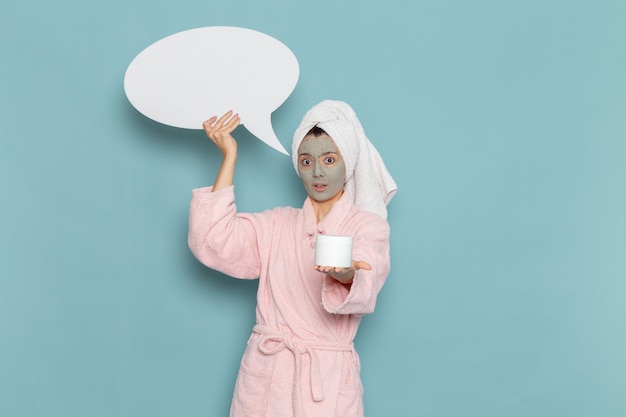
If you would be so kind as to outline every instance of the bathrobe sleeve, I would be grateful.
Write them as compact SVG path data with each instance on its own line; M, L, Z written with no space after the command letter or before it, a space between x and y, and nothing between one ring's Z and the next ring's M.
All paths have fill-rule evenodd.
M363 217L353 237L353 259L367 262L373 269L356 271L352 284L348 285L343 284L329 276L325 277L323 285L322 300L325 310L334 314L352 314L360 316L374 312L377 297L390 271L389 226L385 220L374 214L361 212Z
M236 278L250 279L259 278L261 267L257 239L257 232L253 221L247 216L237 214L234 193L234 185L212 192L212 187L199 188L192 191L192 198L190 206L188 241L189 248L197 259L206 266Z

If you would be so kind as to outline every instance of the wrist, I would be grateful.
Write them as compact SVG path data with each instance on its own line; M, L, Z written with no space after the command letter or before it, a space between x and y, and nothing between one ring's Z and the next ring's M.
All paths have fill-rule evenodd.
M235 147L227 149L228 150L223 150L223 159L225 160L236 161L237 157L237 148L235 145Z

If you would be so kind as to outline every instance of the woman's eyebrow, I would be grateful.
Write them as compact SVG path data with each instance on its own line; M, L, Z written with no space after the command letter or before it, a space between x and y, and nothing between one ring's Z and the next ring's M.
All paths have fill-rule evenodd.
M328 150L330 151L326 151L320 154L320 156L325 156L331 154L338 155L338 152L334 150ZM298 157L305 156L310 156L312 157L313 155L307 152L306 152L299 153Z

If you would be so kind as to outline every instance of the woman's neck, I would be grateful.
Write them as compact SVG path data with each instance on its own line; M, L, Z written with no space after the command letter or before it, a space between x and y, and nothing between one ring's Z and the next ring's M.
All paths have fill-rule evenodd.
M310 199L318 223L329 213L336 202L340 199L343 194L343 190L329 200L323 201L318 201L311 198Z

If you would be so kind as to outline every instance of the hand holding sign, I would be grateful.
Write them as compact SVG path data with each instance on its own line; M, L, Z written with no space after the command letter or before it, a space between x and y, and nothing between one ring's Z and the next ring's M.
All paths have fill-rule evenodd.
M132 105L141 113L154 120L167 125L190 129L202 129L202 122L212 115L221 115L232 108L240 114L241 122L249 131L269 146L283 153L288 154L276 136L271 124L271 113L285 101L294 89L299 75L299 66L294 54L282 43L268 35L245 28L216 26L187 30L162 39L151 45L136 56L127 69L124 80L125 92Z

